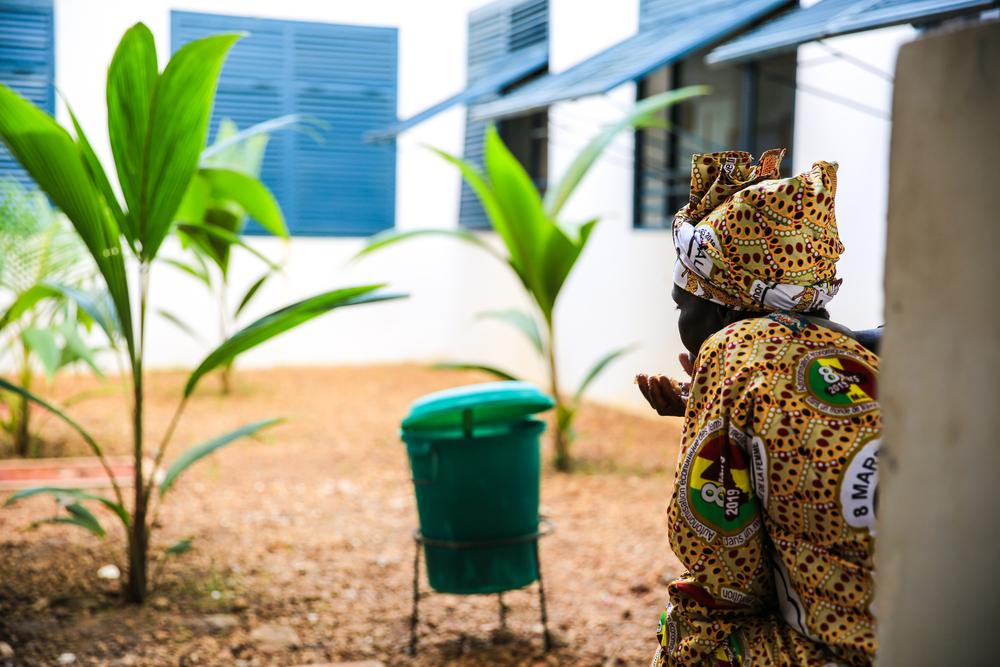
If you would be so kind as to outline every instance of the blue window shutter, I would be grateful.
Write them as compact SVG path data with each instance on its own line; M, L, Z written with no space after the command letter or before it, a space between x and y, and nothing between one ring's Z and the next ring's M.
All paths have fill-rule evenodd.
M686 6L697 11L697 6L689 3L684 0L639 0L639 26L640 30L648 29L665 18L669 19L673 16L683 11Z
M299 24L294 34L293 53L294 106L296 111L323 122L324 143L320 144L306 134L294 134L297 183L295 200L296 222L299 232L307 234L324 234L333 227L335 233L347 235L367 235L394 227L396 142L367 143L364 136L395 121L397 80L397 34L395 29L319 24Z
M548 42L548 0L500 0L470 14L468 28L468 58L467 62L468 78L470 83L503 66L509 55L522 49ZM463 180L460 199L459 226L475 229L490 229L490 223L472 188ZM483 163L484 147L484 134L489 122L474 120L467 109L463 156L465 160L481 167ZM477 103L489 101L489 97L477 98Z
M242 128L281 115L297 113L320 122L315 132L279 131L270 137L261 176L277 197L293 236L365 236L395 226L395 142L365 143L364 135L396 120L397 62L397 31L393 28L355 26L172 12L172 46L174 50L186 42L214 33L238 30L250 33L236 44L226 61L220 78L210 133L213 138L221 118L231 118ZM246 233L264 233L253 222L247 226Z
M51 0L0 0L0 82L17 92L50 114L54 114L55 106L54 79L54 47L53 10ZM2 144L0 144L0 178L11 177L29 187L34 187L32 180Z

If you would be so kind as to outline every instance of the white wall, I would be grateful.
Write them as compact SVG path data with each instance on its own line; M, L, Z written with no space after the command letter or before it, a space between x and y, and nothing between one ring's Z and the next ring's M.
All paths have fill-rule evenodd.
M611 349L637 343L639 349L609 368L593 387L593 394L605 400L641 408L641 398L632 381L637 372L680 372L676 357L682 349L676 329L676 319L670 294L674 249L668 232L633 229L632 209L634 136L623 132L611 145L564 209L564 219L580 223L598 214L601 220L574 274L567 284L556 320L561 329L560 358L568 384L574 387L598 358ZM551 0L552 20L551 50L554 69L562 70L634 34L638 28L638 3L592 2L583 4L569 0ZM607 95L557 104L550 110L550 173L561 174L584 144L605 125L618 119L635 103L635 86L627 83Z
M836 210L839 232L846 249L838 265L838 273L845 280L840 293L829 307L835 319L852 328L871 328L883 323L883 272L889 168L890 112L893 87L890 81L836 56L819 44L809 44L799 48L794 141L795 173L808 169L815 160L837 161L839 165ZM891 78L899 46L916 35L912 28L904 26L829 39L829 47L873 66ZM845 101L833 101L825 93L837 96ZM851 103L863 105L867 110L852 107Z
M361 363L404 360L475 359L505 366L538 381L543 373L529 346L502 324L474 320L477 310L528 306L510 273L483 253L448 240L426 240L390 249L351 266L346 262L362 246L362 239L294 239L287 245L273 239L254 238L250 241L268 255L288 258L286 273L263 291L251 314L258 314L320 290L365 282L386 282L413 295L408 301L334 313L273 341L243 357L242 365ZM624 133L596 166L565 210L565 219L579 222L599 214L602 220L567 287L556 315L560 333L557 347L566 389L572 389L597 357L615 347L637 342L642 347L610 370L594 387L595 398L636 407L642 405L631 378L638 371L679 373L676 356L681 350L670 293L673 253L669 232L632 229L632 137ZM72 104L106 165L111 165L104 107L104 74L121 33L139 19L155 33L162 63L169 51L169 14L171 9L279 18L399 27L399 115L404 118L461 89L465 83L466 14L489 0L435 0L433 12L425 4L398 0L322 3L309 0L101 0L56 0L57 84ZM838 217L847 251L841 266L846 279L843 294L834 302L836 314L849 326L870 326L881 322L881 274L889 124L801 92L797 104L795 151L797 170L815 158L841 161ZM459 181L456 171L420 146L426 144L461 153L465 110L457 106L404 133L398 141L397 186L397 227L403 229L457 226ZM551 0L551 69L559 71L632 34L638 26L638 2ZM628 83L606 96L555 105L550 114L550 174L559 176L575 152L604 124L618 117L634 102L634 86ZM887 109L891 86L841 61L814 63L813 46L801 49L799 82ZM216 306L191 279L164 267L154 273L152 295L157 305L185 315L213 337L217 328ZM154 316L149 335L150 362L158 367L189 367L199 360L202 348ZM910 36L906 28L830 41L889 71L899 42ZM234 263L234 282L238 291L258 276L259 263L244 259Z

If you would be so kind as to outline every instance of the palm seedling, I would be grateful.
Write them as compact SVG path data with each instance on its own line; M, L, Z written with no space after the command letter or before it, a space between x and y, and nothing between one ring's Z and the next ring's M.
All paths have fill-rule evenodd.
M440 150L436 152L458 168L479 199L506 252L498 251L480 236L465 230L417 230L402 232L391 231L374 236L358 256L364 255L404 240L430 235L445 235L470 243L489 253L512 270L534 306L532 313L516 310L488 311L480 316L498 318L512 325L525 335L544 362L550 392L555 401L556 419L554 433L555 467L567 471L571 466L570 448L573 437L573 422L586 391L594 380L613 362L628 351L628 347L614 350L602 356L592 367L571 397L563 393L558 370L555 310L562 289L584 250L598 220L594 218L576 227L559 221L563 208L587 173L618 133L626 129L663 123L660 112L667 107L708 91L705 86L692 86L650 97L640 102L620 120L602 130L576 156L561 179L543 196L522 166L504 144L494 126L486 129L484 170ZM443 366L483 370L504 379L516 379L512 373L494 366L475 363L450 363Z
M78 433L104 465L112 486L113 498L76 489L32 488L13 495L6 503L41 494L55 495L66 513L53 518L55 522L76 525L102 537L106 531L87 504L100 503L119 520L127 538L128 573L124 584L128 600L140 603L147 597L150 541L155 515L167 492L193 463L238 439L252 435L276 423L276 419L263 419L195 445L166 466L166 454L179 419L202 377L270 338L336 308L396 298L380 292L377 284L328 291L284 307L245 326L212 350L189 376L174 414L151 454L152 464L143 466L148 447L144 420L145 336L151 267L167 235L174 233L180 206L197 206L201 198L188 190L199 187L195 178L205 143L218 75L225 57L239 35L221 34L194 41L179 49L160 72L152 33L140 22L125 32L110 65L107 78L108 130L122 203L73 113L69 112L76 138L44 112L6 87L0 85L0 136L10 151L54 203L65 213L92 256L111 301L110 311L94 308L85 299L78 302L126 357L131 393L133 479L132 502L128 504L107 463L102 445L83 426L58 407L19 385L0 379L0 387L33 402L57 415ZM187 225L203 226L204 214L186 214ZM240 178L239 173L219 168L219 178Z
M202 152L201 165L177 214L177 235L188 252L186 258L163 258L162 261L191 276L209 292L218 306L218 340L225 340L235 328L237 321L270 278L280 270L280 266L243 242L240 237L250 215L265 232L286 240L289 235L281 210L259 177L271 132L300 125L309 128L297 114L268 120L240 131L236 124L226 118L221 121L214 143ZM231 259L238 245L263 264L261 275L250 284L234 306L232 302ZM160 309L159 314L197 342L206 346L205 336L176 313ZM223 364L220 370L222 394L230 394L233 361Z

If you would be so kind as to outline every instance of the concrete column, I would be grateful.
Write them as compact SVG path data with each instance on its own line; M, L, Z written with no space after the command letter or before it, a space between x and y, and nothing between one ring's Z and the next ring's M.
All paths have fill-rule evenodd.
M880 394L885 426L877 552L877 614L879 619L880 665L997 665L996 633L1000 627L1000 499L997 481L1000 459L1000 219L997 197L1000 151L1000 24L995 22L927 36L900 49L893 112L886 278L887 323Z

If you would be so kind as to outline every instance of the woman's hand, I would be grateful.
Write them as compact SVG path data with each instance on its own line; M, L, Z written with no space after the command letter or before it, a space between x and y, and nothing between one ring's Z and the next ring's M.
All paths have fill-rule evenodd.
M648 376L644 374L638 374L635 379L643 396L656 412L662 416L684 416L686 408L689 387L688 383L681 383L661 375Z
M657 413L662 416L684 416L688 397L690 392L690 383L682 383L660 375L648 376L643 373L636 376L635 381L644 397ZM684 370L689 376L693 376L693 366L689 353L683 353L679 355L679 360Z

